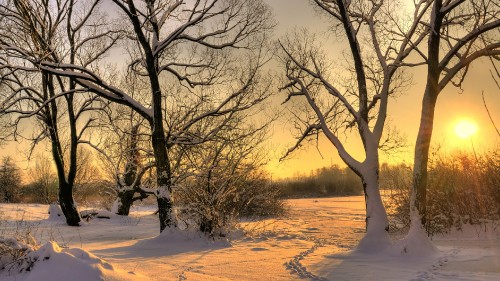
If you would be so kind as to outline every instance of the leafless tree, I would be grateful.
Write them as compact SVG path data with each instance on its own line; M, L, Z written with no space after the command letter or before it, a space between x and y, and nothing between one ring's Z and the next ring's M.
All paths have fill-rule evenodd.
M48 204L52 203L56 201L57 193L57 178L52 167L52 163L49 158L43 155L38 155L36 158L35 166L29 170L29 177L40 195L39 196L43 201L44 203Z
M188 220L195 222L200 231L211 237L226 236L236 222L240 212L244 212L253 201L259 201L259 197L269 196L273 192L260 172L266 162L265 157L262 153L262 144L267 134L268 123L258 126L242 126L243 120L231 120L237 128L227 131L220 135L218 139L196 146L188 148L184 157L187 169L184 169L177 183L179 195L184 204L180 206L181 212L186 215ZM257 182L261 186L256 186Z
M14 203L19 200L19 195L21 184L21 176L19 168L15 164L11 157L3 157L2 162L0 166L0 202Z
M120 215L128 215L131 207L135 201L144 199L154 192L154 188L146 184L142 181L144 174L154 168L154 157L150 147L151 143L148 124L145 119L128 107L116 104L112 104L105 110L100 112L99 117L99 127L95 129L95 133L93 138L89 140L88 144L96 150L111 181L115 184L114 188L116 192L117 197L111 210ZM147 97L147 93L143 93L147 87L142 78L135 75L129 75L124 80L121 86L126 89L129 94L136 99L140 99L141 95Z
M326 55L318 46L320 40L306 33L290 36L280 42L282 50L281 60L285 69L286 82L282 89L288 92L287 102L292 99L301 101L305 109L294 111L297 120L296 125L301 131L294 146L288 150L287 155L297 149L306 140L322 132L337 150L341 158L362 180L366 202L367 234L360 244L360 250L364 245L381 246L388 244L388 218L379 193L379 149L386 121L389 97L407 86L408 80L399 69L404 66L415 66L419 64L408 62L408 57L426 37L429 31L427 27L420 24L431 4L427 1L415 1L410 19L395 14L400 4L396 1L337 1L315 0L316 6L334 21L333 31L344 36L348 44L348 49L344 56L347 64L344 70L338 62L329 62ZM357 132L364 148L365 156L364 160L357 160L348 151L349 143L342 142L342 132L351 127Z
M426 222L426 191L428 179L427 168L429 157L429 150L433 128L435 106L439 95L446 86L450 84L460 88L472 63L482 57L489 57L498 62L500 51L499 29L500 23L500 7L498 1L454 0L436 0L427 2L432 3L432 10L429 18L424 22L431 30L427 40L426 48L422 47L418 52L427 65L427 80L422 102L422 110L419 130L415 146L413 184L411 199L412 227L421 228Z
M92 127L93 119L88 113L106 104L98 102L98 96L86 94L87 90L77 86L73 78L68 79L56 76L40 68L40 61L49 61L56 64L67 63L77 63L93 69L103 57L106 51L113 46L120 37L120 32L102 28L107 25L104 15L98 12L99 0L81 4L73 0L41 0L35 1L17 0L15 1L1 1L0 12L2 22L0 44L1 53L0 58L1 80L6 90L2 91L2 97L0 111L1 115L14 115L15 137L21 136L17 130L23 121L33 117L39 122L41 129L29 138L32 142L32 149L46 137L50 140L59 183L59 202L69 225L79 225L80 218L74 202L72 193L77 173L77 158L78 144L82 141L85 131ZM66 142L67 140L68 158L65 160ZM68 126L68 132L63 128Z
M144 154L140 146L140 139L141 133L139 132L140 124L136 124L128 127L121 133L120 144L113 142L109 139L106 143L107 148L99 151L106 154L102 158L106 164L110 165L110 172L114 180L117 197L111 210L119 215L128 216L131 207L135 201L142 200L148 197L152 192L150 187L144 188L142 179L146 172L154 167L153 162L144 162ZM116 157L110 156L110 151L118 149Z
M149 122L152 138L152 145L154 154L158 188L156 193L159 210L160 230L176 225L175 219L172 215L172 175L169 151L173 145L184 143L195 144L204 142L217 134L224 122L219 122L219 127L205 130L205 135L194 135L189 132L194 126L209 118L215 117L229 120L235 112L246 110L266 98L269 93L261 86L260 75L262 65L268 60L267 54L263 53L268 32L272 27L269 9L262 1L230 0L174 1L156 1L112 0L123 14L128 24L129 32L128 36L134 44L131 48L132 60L128 68L137 74L146 76L149 82L150 103L139 103L115 85L99 76L96 72L80 64L60 64L49 61L41 61L42 69L56 75L71 77L80 85L108 100L129 106ZM171 93L161 88L160 75L172 77L188 89L194 89L192 97L202 104L210 97L210 106L202 107L208 111L188 111L188 120L178 124L180 131L173 131L170 125L164 126L165 118L174 104L167 103Z

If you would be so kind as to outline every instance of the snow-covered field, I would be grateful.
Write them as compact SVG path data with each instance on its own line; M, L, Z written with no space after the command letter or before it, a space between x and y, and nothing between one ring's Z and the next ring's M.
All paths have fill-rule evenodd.
M285 218L243 222L240 226L242 230L234 234L229 241L210 242L194 233L176 232L167 231L158 237L159 225L153 207L135 207L128 218L115 216L110 219L95 219L77 228L65 226L63 222L56 219L48 220L48 205L0 204L0 234L12 233L17 230L30 229L32 234L44 247L35 254L41 257L31 271L22 274L4 273L0 276L1 281L46 280L261 280L500 280L500 229L487 228L486 231L472 228L435 238L434 242L440 251L434 256L418 257L406 254L388 253L361 254L351 251L364 234L364 197L354 197L289 200L290 214ZM45 243L53 240L57 243Z

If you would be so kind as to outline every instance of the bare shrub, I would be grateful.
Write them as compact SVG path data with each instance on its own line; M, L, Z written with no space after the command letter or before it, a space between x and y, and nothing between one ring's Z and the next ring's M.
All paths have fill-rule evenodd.
M284 216L287 212L287 207L285 201L282 199L281 192L276 184L271 182L268 177L261 175L248 181L239 188L240 204L243 203L239 210L239 217L253 218L276 217Z
M15 270L19 271L19 265L25 262L22 260L30 253L37 249L39 246L33 237L34 228L33 224L24 220L24 213L21 218L17 219L14 224L6 220L0 212L0 272L6 270L8 271ZM7 226L10 225L12 229L7 230Z
M490 221L500 221L500 153L498 148L482 154L474 154L458 151L446 155L438 151L433 153L430 162L429 169L428 194L426 218L427 222L425 226L429 235L448 232L452 228L461 229L465 224L476 225L484 225ZM408 167L404 168L397 166L389 168L381 174L382 181L388 183L392 182L388 201L389 213L393 221L392 225L394 229L401 229L409 226L409 192L411 184L411 174Z
M0 238L0 272L3 270L9 270L15 265L21 262L23 258L35 249L32 245L24 243L14 238Z
M57 176L52 168L52 164L49 157L43 155L39 155L36 160L35 167L32 167L29 172L29 176L32 182L31 184L25 187L25 189L29 189L29 193L33 198L37 202L42 202L46 204L56 202L58 195L58 189L57 187L58 183Z
M110 210L116 197L116 192L113 187L114 187L113 183L109 182L105 180L97 180L78 185L75 189L74 196L75 196L75 200L80 206L91 207L99 209L103 209Z
M179 184L180 188L176 192L176 201L180 203L179 219L196 228L210 237L224 237L232 231L241 216L265 216L278 215L284 213L284 205L268 176L261 169L264 162L261 152L257 147L258 141L243 138L234 140L230 139L215 143L208 143L201 147L193 148L189 151L191 162L187 164L189 172L183 181Z
M447 156L439 156L431 162L428 192L428 208L426 216L430 222L426 225L427 232L431 234L448 231L452 227L459 229L465 224L480 225L488 221L500 219L500 202L498 194L500 190L500 155L498 150L480 155L472 155L460 151Z
M183 207L180 213L180 220L185 222L189 225L198 227L201 232L205 233L210 237L225 237L234 229L240 218L244 217L251 218L258 218L274 216L280 216L286 214L286 207L284 202L280 197L277 188L273 186L270 180L261 173L257 171L249 174L237 174L230 175L218 174L216 186L212 189L203 181L196 181L184 188L179 193L180 198L176 199L183 203Z
M410 190L412 177L412 168L406 164L392 165L385 164L381 166L380 177L380 185L383 190L385 190L384 203L387 209L390 220L390 230L395 231L409 227L410 223L409 211L410 209Z

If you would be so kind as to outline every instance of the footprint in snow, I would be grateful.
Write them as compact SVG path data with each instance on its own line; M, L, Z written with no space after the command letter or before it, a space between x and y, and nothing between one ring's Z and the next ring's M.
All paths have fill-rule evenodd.
M411 279L410 281L422 281L429 280L433 279L432 273L431 273L427 271L421 271L423 272L419 272L416 278Z
M269 250L266 248L256 247L251 249L253 251L265 251Z

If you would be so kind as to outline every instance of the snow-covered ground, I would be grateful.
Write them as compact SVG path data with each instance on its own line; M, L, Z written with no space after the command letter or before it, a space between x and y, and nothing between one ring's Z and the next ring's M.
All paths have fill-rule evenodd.
M65 226L63 222L53 218L48 221L48 205L0 204L0 235L28 228L36 239L44 246L34 254L39 258L30 271L22 274L2 273L0 280L10 281L37 280L256 280L500 280L500 229L487 228L486 231L472 228L438 237L434 241L440 251L434 256L419 257L396 253L380 253L362 254L351 251L364 234L364 205L363 196L353 197L289 200L290 214L285 218L243 222L240 226L242 230L234 234L229 241L210 242L194 233L166 231L158 237L159 226L153 207L135 207L128 218L114 216L110 219L95 219L77 228ZM57 243L45 243L53 240Z

